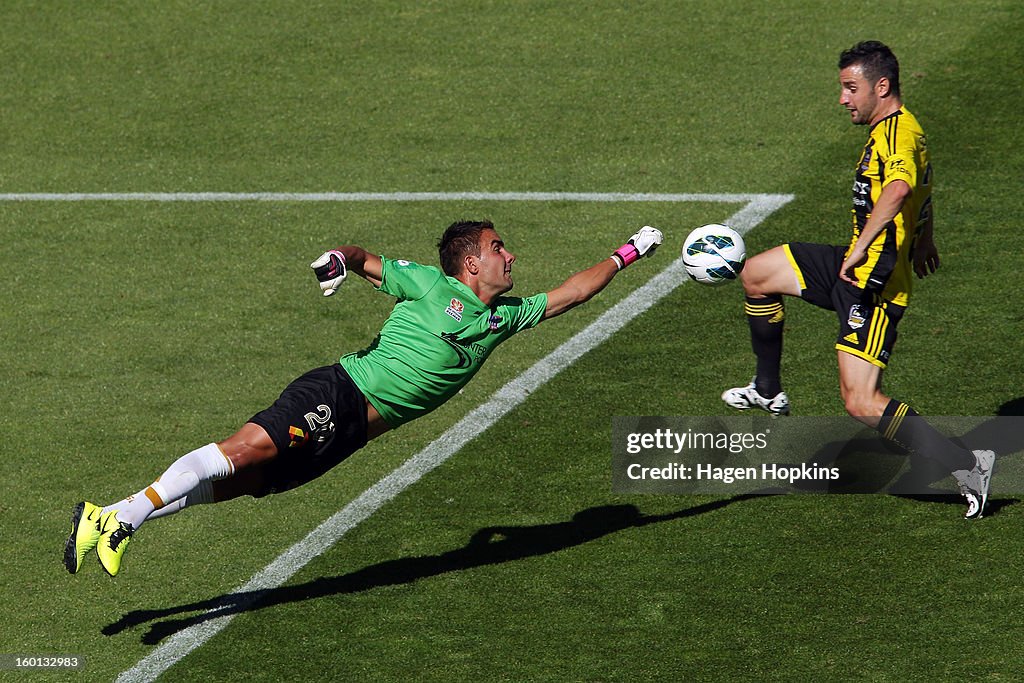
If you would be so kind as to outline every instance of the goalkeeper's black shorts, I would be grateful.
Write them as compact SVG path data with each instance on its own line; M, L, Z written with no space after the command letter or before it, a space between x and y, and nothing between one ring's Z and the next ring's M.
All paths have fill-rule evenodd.
M336 364L311 370L288 385L273 405L253 416L249 421L262 427L274 442L278 453L267 465L267 474L262 489L253 495L260 496L289 490L318 477L367 444L367 404L364 396L341 365Z

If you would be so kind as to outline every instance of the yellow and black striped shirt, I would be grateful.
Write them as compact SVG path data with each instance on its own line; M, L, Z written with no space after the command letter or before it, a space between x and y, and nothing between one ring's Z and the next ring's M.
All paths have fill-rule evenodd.
M879 293L883 299L906 307L913 282L912 247L917 230L927 222L931 212L931 191L932 171L924 132L916 119L904 106L873 126L858 165L853 190L853 236L847 256L855 243L884 187L895 180L904 180L912 190L899 213L879 234L869 248L867 261L855 270L855 277L860 286Z

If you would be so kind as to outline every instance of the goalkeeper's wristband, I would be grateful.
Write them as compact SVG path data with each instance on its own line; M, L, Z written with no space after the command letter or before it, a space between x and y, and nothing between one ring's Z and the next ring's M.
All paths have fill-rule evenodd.
M613 252L612 259L615 261L619 271L639 259L640 254L633 244L628 242Z

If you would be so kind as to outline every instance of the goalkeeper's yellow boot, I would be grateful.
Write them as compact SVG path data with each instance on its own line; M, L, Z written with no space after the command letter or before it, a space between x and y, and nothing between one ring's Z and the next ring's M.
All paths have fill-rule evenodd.
M98 506L88 502L80 502L74 507L71 518L72 524L71 532L65 544L64 563L68 571L73 574L80 570L83 559L88 552L96 547L101 535L100 522L102 509Z
M110 576L114 576L119 572L125 551L135 530L131 524L119 521L116 517L116 510L112 510L102 516L100 524L101 534L97 548L100 563Z

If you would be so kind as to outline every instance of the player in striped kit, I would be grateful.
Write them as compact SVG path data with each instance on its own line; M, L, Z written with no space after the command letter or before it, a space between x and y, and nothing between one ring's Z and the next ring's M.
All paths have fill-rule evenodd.
M757 362L756 375L749 385L726 390L721 397L730 406L741 410L756 408L781 416L790 413L790 403L780 381L785 296L795 296L838 314L839 330L836 341L841 395L848 413L891 440L941 463L955 478L968 503L966 518L980 518L985 507L995 455L992 451L970 451L954 444L920 417L909 405L882 393L881 381L896 339L896 329L909 302L914 274L921 279L935 272L940 262L933 238L932 167L924 131L901 99L898 60L888 47L876 41L865 41L842 53L839 60L840 104L848 110L853 124L869 126L869 138L857 162L853 187L852 238L847 247L797 242L780 245L748 260L741 275L746 297L745 307Z

